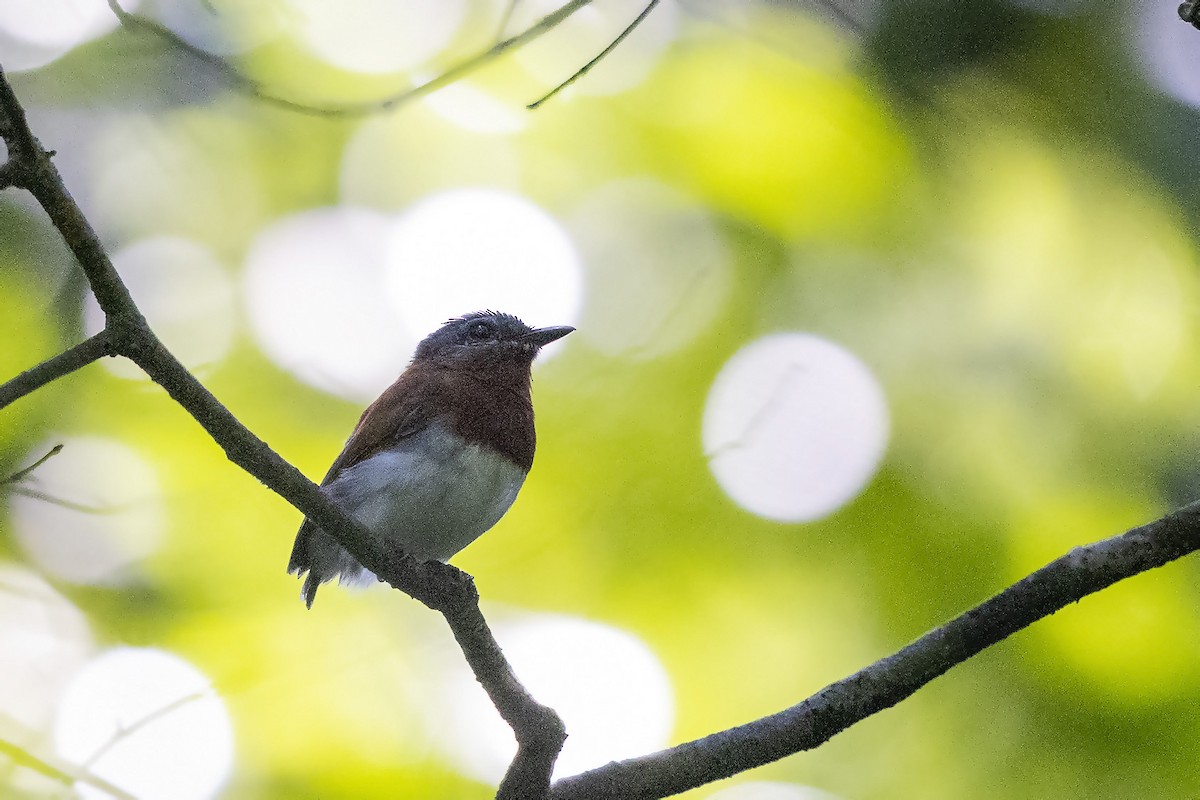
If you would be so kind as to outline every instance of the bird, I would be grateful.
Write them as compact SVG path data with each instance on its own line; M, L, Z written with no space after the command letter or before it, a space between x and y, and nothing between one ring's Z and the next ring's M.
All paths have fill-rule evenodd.
M541 348L576 330L570 326L532 328L512 314L481 310L451 319L420 341L410 362L395 382L367 407L321 484L322 492L365 527L380 549L398 548L422 560L446 561L498 522L512 505L532 465L536 443L531 388L531 365ZM342 584L366 584L378 579L332 537L306 518L297 533L287 571L304 577L301 597L310 609L319 586L339 576Z

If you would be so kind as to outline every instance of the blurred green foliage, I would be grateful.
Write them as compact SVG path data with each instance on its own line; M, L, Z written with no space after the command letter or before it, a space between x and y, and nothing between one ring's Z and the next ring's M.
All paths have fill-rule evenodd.
M738 26L684 12L678 37L642 84L614 96L555 99L512 135L463 131L419 104L371 119L322 119L283 112L236 91L185 56L121 30L12 81L78 198L113 247L153 235L184 235L212 249L236 275L255 232L285 214L343 200L339 172L348 142L364 126L380 126L406 160L378 165L385 180L362 202L393 211L440 187L503 184L565 218L589 191L618 178L651 177L696 198L713 216L731 255L732 282L712 321L681 348L649 360L608 354L577 341L534 375L540 442L536 466L513 512L454 562L474 575L487 603L601 620L638 635L661 660L675 687L677 742L781 709L883 655L1067 550L1156 517L1194 494L1198 410L1195 114L1133 78L1118 12L1083 2L1074 16L1044 16L1007 4L882 3L872 35L849 34L789 3L752 8ZM489 788L460 775L421 735L422 653L449 637L425 611L396 593L325 591L307 614L284 567L299 513L241 473L162 391L92 366L0 413L0 468L10 471L36 457L39 442L82 434L118 438L157 469L170 522L159 550L135 565L136 579L108 589L51 581L84 612L98 643L157 646L181 655L210 676L234 718L238 760L227 797L489 797ZM819 749L757 770L753 777L813 785L844 798L1191 797L1198 791L1200 614L1197 565L1188 560L1117 586L1020 634ZM790 525L754 517L723 495L709 472L698 434L707 390L725 360L754 337L780 330L812 331L842 344L870 365L888 394L893 436L878 476L850 505L817 522ZM82 286L40 214L10 189L0 199L0 376L12 375L79 339ZM323 474L361 408L305 385L263 355L243 325L233 350L200 377L246 424L315 479ZM234 62L283 94L356 100L394 89L400 78L363 78L326 66L283 40ZM471 80L515 108L538 93L508 60ZM33 570L6 516L0 515L0 554ZM1191 123L1190 142L1139 136L1160 120ZM443 67L480 41L465 35L438 60Z

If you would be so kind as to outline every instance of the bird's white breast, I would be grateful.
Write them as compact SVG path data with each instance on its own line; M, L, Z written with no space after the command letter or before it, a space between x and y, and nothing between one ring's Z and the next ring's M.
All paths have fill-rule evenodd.
M444 425L437 423L343 471L326 487L332 498L378 536L382 543L397 546L420 558L445 561L494 525L512 505L525 478L525 471L494 450L467 442Z

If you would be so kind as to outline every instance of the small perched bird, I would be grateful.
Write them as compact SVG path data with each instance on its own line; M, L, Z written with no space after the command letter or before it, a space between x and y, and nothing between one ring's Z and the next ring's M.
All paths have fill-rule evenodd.
M570 326L531 328L515 316L485 310L450 320L420 343L409 366L383 394L367 408L321 485L326 494L376 536L378 546L399 548L420 559L446 561L498 522L514 501L533 462L536 448L531 390L531 364L541 347L574 331ZM288 573L307 574L301 594L310 609L319 585L339 575L343 583L366 583L376 578L330 535L306 519L297 533Z

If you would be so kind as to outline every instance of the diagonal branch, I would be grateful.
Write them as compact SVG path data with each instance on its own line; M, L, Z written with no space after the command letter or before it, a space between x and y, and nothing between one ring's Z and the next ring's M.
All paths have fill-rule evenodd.
M5 478L0 479L0 486L15 484L25 480L36 470L46 462L61 452L64 445L60 443L55 445L45 454L30 465L21 469Z
M9 758L14 763L50 778L68 787L72 787L79 783L89 784L101 790L116 800L138 800L134 796L117 786L87 770L67 765L53 763L49 760L35 755L15 744L0 738L0 754Z
M0 410L28 394L55 380L79 369L96 360L113 354L112 343L112 336L106 329L90 338L20 374L0 385Z
M28 178L22 185L34 195L76 258L105 314L112 352L131 358L204 428L232 461L260 480L328 532L377 576L443 615L477 677L503 718L512 726L520 748L497 797L512 800L545 797L554 761L565 739L565 729L555 712L537 703L521 686L486 624L478 605L478 595L469 576L446 564L421 562L408 555L378 550L365 530L339 508L310 480L243 425L166 348L145 321L87 219L69 193L46 151L41 148L27 125L23 109L0 68L0 132L9 147L9 158Z
M1200 549L1200 501L1127 533L1077 548L897 652L828 687L799 704L772 715L653 754L618 762L555 782L550 792L552 800L592 800L666 797L816 747L852 725L903 700L945 672L1023 628L1117 582L1165 564Z

